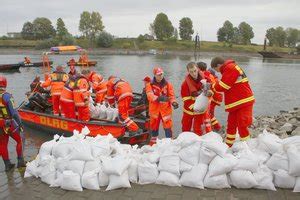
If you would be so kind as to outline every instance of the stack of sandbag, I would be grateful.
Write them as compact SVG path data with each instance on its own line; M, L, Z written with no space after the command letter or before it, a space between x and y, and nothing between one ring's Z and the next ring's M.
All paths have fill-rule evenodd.
M114 121L118 118L118 109L110 106L106 106L105 104L99 104L99 103L95 105L91 102L90 103L90 113L92 118L95 119L103 119L107 120Z

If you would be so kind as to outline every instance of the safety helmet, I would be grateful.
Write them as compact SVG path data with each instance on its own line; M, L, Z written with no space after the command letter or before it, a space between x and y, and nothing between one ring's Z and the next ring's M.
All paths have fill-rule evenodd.
M7 81L6 77L2 76L0 76L0 87L2 88L6 88L7 86Z

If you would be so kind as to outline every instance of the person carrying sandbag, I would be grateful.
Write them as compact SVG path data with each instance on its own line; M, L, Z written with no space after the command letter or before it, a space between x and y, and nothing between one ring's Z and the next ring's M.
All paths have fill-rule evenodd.
M235 140L237 129L240 136L241 141L245 141L251 138L250 137L248 127L252 124L253 108L255 100L247 77L243 70L236 64L234 60L224 60L224 58L218 57L214 57L211 62L211 67L218 72L222 74L221 80L212 85L213 91L218 92L223 92L225 100L225 111L230 113L228 114L226 140L227 145L231 147Z
M191 131L193 125L193 130L197 135L202 135L202 130L201 126L205 123L205 128L206 133L210 132L211 128L210 123L206 123L205 120L209 120L209 105L206 105L202 112L198 112L194 110L195 100L202 94L204 87L201 81L206 80L203 73L199 71L195 62L190 62L187 66L188 75L185 78L181 86L181 95L183 102L183 108L182 127L182 131ZM202 97L207 99L207 104L209 104L209 100L207 96L212 96L212 91L208 90L206 95Z

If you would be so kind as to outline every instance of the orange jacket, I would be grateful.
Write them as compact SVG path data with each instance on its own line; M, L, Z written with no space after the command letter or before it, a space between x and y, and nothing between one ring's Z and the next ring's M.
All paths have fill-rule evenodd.
M75 106L80 107L90 106L89 105L90 91L90 87L88 79L81 75L82 76L78 76L75 81L73 92Z
M198 92L203 89L203 85L202 85L201 81L204 77L203 73L201 72L200 72L197 80L195 80L189 75L186 76L184 81L181 86L181 95L183 102L183 112L190 115L201 114L203 113L194 113L193 107L197 96L197 92Z
M64 86L65 82L67 82L69 78L67 74L64 72L56 72L56 71L50 74L45 82L40 85L43 87L47 87L51 86L51 95L61 95L61 92Z
M228 60L221 66L220 70L222 77L220 81L215 83L212 87L215 92L224 92L225 100L225 111L230 112L245 106L252 105L253 105L255 100L246 75L242 69L232 60Z
M70 78L65 84L62 90L60 100L66 102L74 102L74 98L73 91L75 84L76 79L74 78Z
M111 105L115 103L115 101L119 101L126 97L130 96L133 97L132 89L129 83L122 79L117 77L113 78L111 78L107 83L107 94L106 98Z
M176 102L173 88L172 84L168 82L164 79L160 82L162 83L157 83L154 78L152 82L146 84L146 91L147 97L149 101L149 113L150 117L155 118L159 117L160 113L163 120L164 121L170 120L172 116L172 108L171 103ZM163 95L169 97L169 101L167 102L158 102L157 100L159 96L160 96Z
M213 96L211 97L212 103L213 101L216 105L220 106L223 100L223 94L219 92L214 92ZM209 80L212 84L216 84L214 83L218 82L218 78L217 76L213 74L208 71L205 71L204 74L207 79L209 79Z
M95 89L96 97L96 101L103 101L107 91L107 82L105 82L103 77L101 76L103 75L98 74L95 72L91 72L90 77L89 75L89 80L92 84L92 87L94 91Z

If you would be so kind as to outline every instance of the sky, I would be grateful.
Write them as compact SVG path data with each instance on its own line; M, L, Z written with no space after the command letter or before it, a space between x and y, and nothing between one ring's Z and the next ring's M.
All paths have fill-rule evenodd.
M83 11L98 11L101 15L106 31L118 37L136 37L140 34L149 33L149 24L153 22L157 14L161 12L166 13L174 27L178 29L180 19L184 17L189 17L193 21L194 31L200 34L201 40L210 41L217 41L217 31L223 24L225 20L230 20L235 27L244 21L250 24L253 28L255 36L251 42L262 44L265 33L268 28L280 26L286 28L291 27L300 29L300 0L211 0L207 1L201 0L52 0L48 1L42 0L0 0L0 35L4 35L8 32L20 32L25 21L32 21L37 17L48 17L56 27L57 18L63 19L70 33L74 35L81 35L78 29L80 16Z

